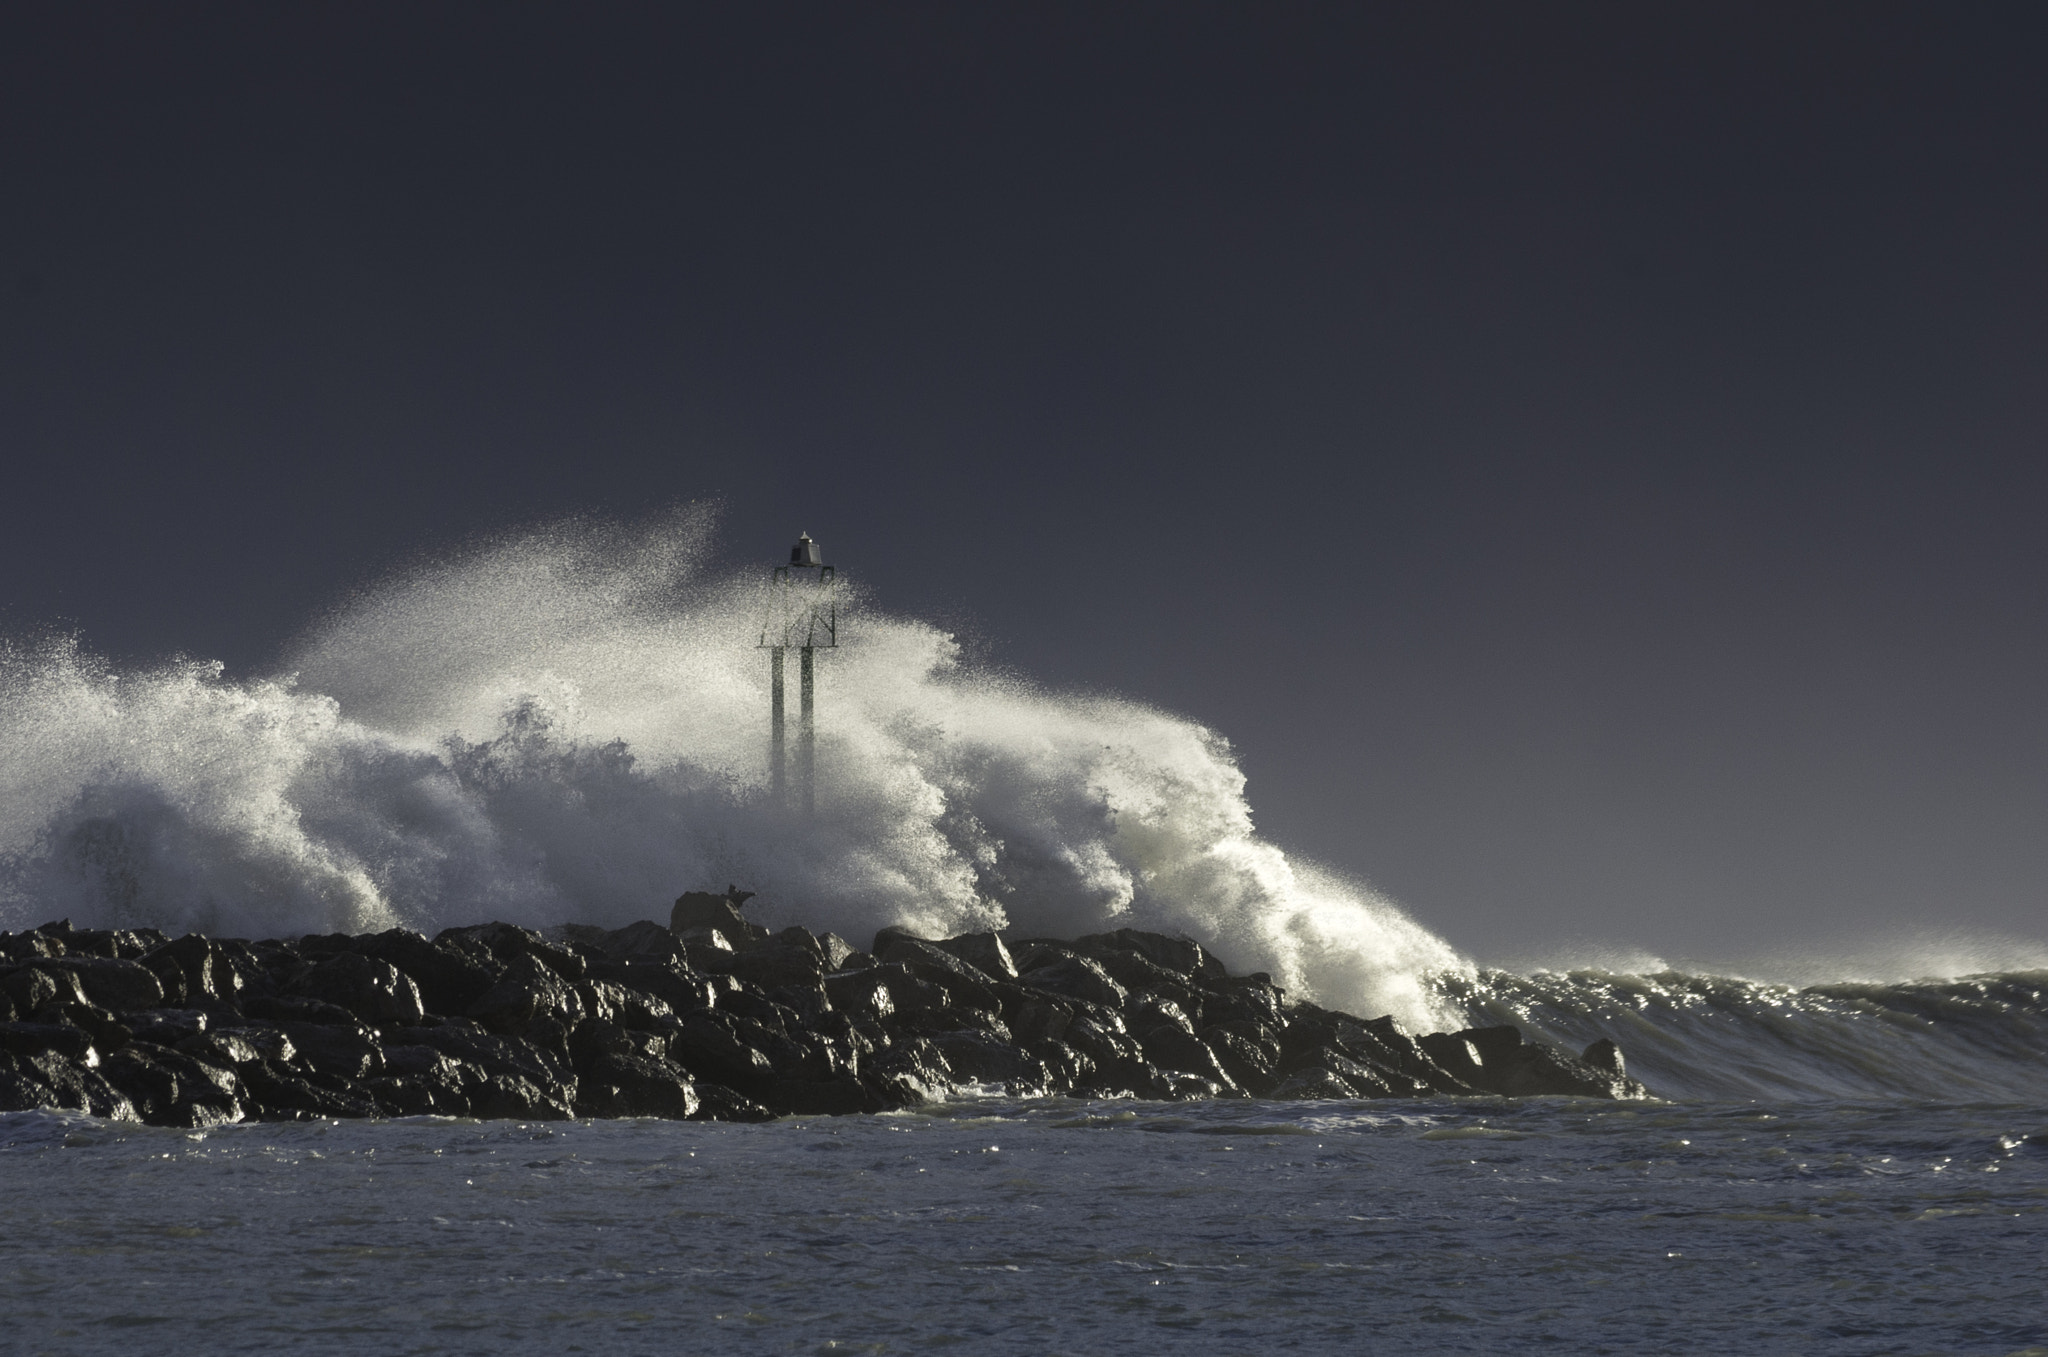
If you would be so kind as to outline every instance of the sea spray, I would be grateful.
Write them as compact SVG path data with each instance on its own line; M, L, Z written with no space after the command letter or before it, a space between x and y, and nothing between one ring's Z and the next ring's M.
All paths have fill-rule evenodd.
M258 936L479 922L620 924L660 914L678 890L740 882L758 891L757 916L865 937L890 922L937 934L1004 926L1021 937L1139 926L1198 938L1235 970L1266 970L1290 990L1354 1012L1392 1012L1423 1031L1459 1024L1439 986L1470 967L1394 906L1259 839L1228 742L1194 722L1124 699L1050 693L1016 676L973 669L947 634L852 596L841 646L820 665L819 813L804 820L767 797L767 663L757 648L762 584L709 572L710 517L695 506L633 525L575 519L403 570L345 603L294 646L283 675L240 682L199 661L121 672L66 642L9 646L0 660L0 911L14 928L66 913L77 921Z

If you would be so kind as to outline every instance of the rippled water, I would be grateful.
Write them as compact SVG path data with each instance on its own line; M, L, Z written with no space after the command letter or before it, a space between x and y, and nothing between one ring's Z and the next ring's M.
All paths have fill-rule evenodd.
M2048 1354L2048 1158L2041 1105L1615 1104L1528 1102L1181 1105L965 1102L927 1113L737 1125L643 1122L528 1124L424 1120L163 1130L38 1113L0 1117L2 1348L11 1353L129 1350L462 1353L547 1352L1475 1352Z

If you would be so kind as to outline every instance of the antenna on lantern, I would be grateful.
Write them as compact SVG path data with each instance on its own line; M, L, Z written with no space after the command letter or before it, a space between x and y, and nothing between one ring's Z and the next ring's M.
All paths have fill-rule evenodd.
M785 724L785 653L793 644L799 651L800 704L796 779L801 807L807 816L815 812L815 651L836 648L836 569L824 563L818 544L805 531L791 549L788 564L775 567L759 647L771 651L771 795L776 805L788 805Z

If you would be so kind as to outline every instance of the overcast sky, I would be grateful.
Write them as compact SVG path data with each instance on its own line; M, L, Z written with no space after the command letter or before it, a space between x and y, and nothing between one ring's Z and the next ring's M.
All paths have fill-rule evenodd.
M728 563L769 562L807 528L890 609L937 618L1050 685L1118 692L1188 714L1233 740L1269 837L1372 882L1463 947L1501 956L1569 937L1709 958L1947 928L2048 939L2048 473L2048 9L2036 4L1033 4L6 6L0 38L0 629L76 628L89 647L134 662L183 651L261 674L317 611L410 554L574 510L631 515L684 499L722 498Z

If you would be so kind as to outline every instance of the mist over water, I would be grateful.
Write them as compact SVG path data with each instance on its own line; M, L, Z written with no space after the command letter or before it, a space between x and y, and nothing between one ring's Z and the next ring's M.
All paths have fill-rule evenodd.
M263 936L407 926L426 931L493 918L538 926L661 918L678 892L737 883L756 891L755 918L837 931L859 943L890 922L941 934L1003 926L1028 937L1136 926L1197 937L1235 970L1267 970L1291 990L1431 1028L1457 1022L1434 990L1436 974L1470 969L1454 950L1388 903L1259 839L1228 742L1200 725L1129 700L1049 693L1013 675L972 670L949 635L849 595L839 648L819 658L818 815L808 822L768 798L768 658L757 649L766 582L707 571L711 514L691 507L634 525L572 520L407 569L352 599L304 635L275 679L233 683L206 661L119 673L67 642L8 647L0 660L0 909L14 928L66 913L77 922Z
M1680 1097L2048 1095L2048 953L2024 940L1859 939L1833 957L1766 957L1730 976L1624 949L1576 946L1505 969L1482 968L1370 890L1286 854L1257 835L1229 744L1201 725L1128 699L1048 692L1019 676L971 667L950 635L845 590L839 647L819 658L818 814L807 820L768 796L768 659L759 649L767 572L729 577L708 568L713 515L692 506L634 524L577 520L517 534L397 572L310 627L274 678L230 682L211 661L119 672L68 640L0 644L0 926L22 928L64 914L81 924L268 937L507 920L532 926L662 919L676 893L736 883L759 893L748 909L759 921L835 930L858 944L892 922L940 935L987 928L1061 937L1131 925L1198 938L1235 971L1266 970L1294 994L1430 1031L1503 1021L1572 1046L1614 1036L1654 1091Z

